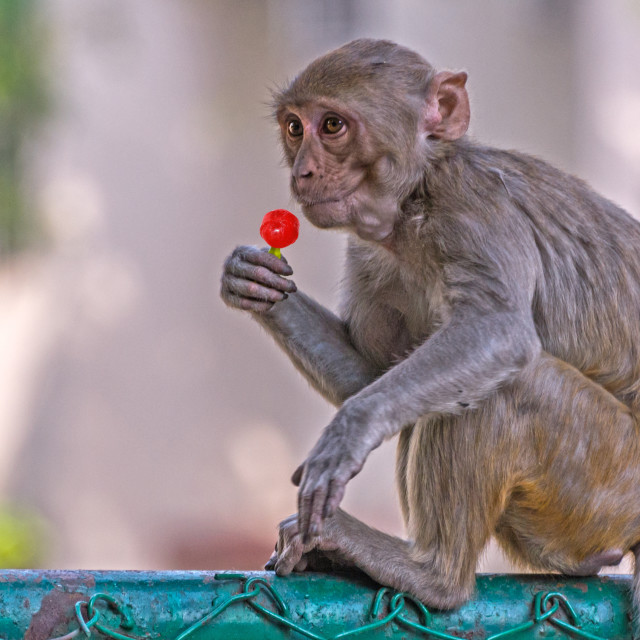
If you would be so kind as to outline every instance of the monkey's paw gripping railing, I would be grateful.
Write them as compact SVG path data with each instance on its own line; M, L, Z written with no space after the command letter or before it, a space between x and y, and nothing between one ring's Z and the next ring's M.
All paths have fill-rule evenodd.
M628 596L629 578L623 577L572 579L555 576L478 575L475 598L455 611L433 612L409 595L378 587L364 577L304 574L279 579L271 573L36 572L0 571L0 640L70 640L74 638L129 640L182 640L302 638L317 640L338 640L356 638L436 638L442 640L552 638L582 638L597 640L631 638Z

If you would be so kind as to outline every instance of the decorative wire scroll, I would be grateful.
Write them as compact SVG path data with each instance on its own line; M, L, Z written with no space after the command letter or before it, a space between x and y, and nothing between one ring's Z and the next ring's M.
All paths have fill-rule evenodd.
M261 577L248 577L243 574L229 573L215 574L215 580L241 580L243 590L231 596L177 636L174 640L188 640L200 629L215 619L228 608L239 603L246 603L267 621L283 626L313 640L342 640L385 627L393 622L428 637L444 640L462 640L469 635L455 636L432 628L432 614L424 605L409 594L397 592L385 587L379 589L374 598L367 623L359 627L330 636L322 635L301 626L292 619L289 607L274 587ZM539 592L534 595L533 619L502 632L488 636L485 640L502 640L542 624L550 624L570 636L592 640L607 640L581 629L578 616L566 597L558 592ZM129 613L112 597L103 593L97 593L89 600L76 602L75 613L79 628L51 640L70 640L83 634L87 638L97 638L93 631L116 640L142 640L138 637L127 635L104 625L101 621L102 612L95 606L98 601L102 601L112 608L120 617L119 628L125 631L133 629L135 625ZM405 615L410 608L418 615L418 623ZM259 594L266 596L269 606L257 601ZM561 609L568 621L554 616Z
M135 624L129 612L123 609L114 597L103 593L97 593L91 597L89 601L78 601L75 605L75 615L79 626L80 627L64 635L50 640L70 640L78 636L83 633L86 638L92 638L92 628L106 636L118 640L137 640L135 636L125 635L103 625L100 621L102 613L95 607L97 601L104 601L109 605L118 613L121 618L119 628L124 630L133 629ZM87 613L86 620L83 612L86 608Z

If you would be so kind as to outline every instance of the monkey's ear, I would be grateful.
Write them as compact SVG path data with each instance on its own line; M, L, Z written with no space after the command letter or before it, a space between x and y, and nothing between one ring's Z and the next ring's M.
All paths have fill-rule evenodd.
M465 85L468 75L464 72L455 73L447 71L436 73L429 85L423 111L422 131L432 138L451 141L460 138L468 129L470 118L470 111L469 100Z

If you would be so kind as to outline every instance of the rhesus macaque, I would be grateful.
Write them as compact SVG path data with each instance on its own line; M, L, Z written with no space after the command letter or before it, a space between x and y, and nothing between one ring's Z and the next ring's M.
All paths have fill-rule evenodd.
M275 95L275 112L291 174L291 190L309 221L320 228L340 228L350 233L340 315L335 315L296 288L290 265L255 247L237 247L225 262L221 294L227 305L248 311L274 338L312 385L339 410L292 479L299 487L298 513L281 523L277 548L267 566L282 575L311 566L319 555L341 565L358 567L378 582L412 594L430 607L455 608L472 594L477 558L492 534L514 561L535 568L585 576L617 562L640 541L640 223L580 181L529 155L483 146L465 137L470 115L465 72L436 71L418 54L388 41L356 40L312 62L287 88ZM361 469L370 451L398 433L397 481L408 541L375 531L338 508L348 481ZM637 560L634 581L636 605L640 603L640 564Z

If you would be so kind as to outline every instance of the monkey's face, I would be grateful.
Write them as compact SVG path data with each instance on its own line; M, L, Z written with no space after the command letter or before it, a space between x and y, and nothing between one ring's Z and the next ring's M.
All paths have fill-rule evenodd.
M367 142L366 127L357 114L335 101L321 99L299 106L285 106L278 114L285 154L291 169L291 188L305 215L312 224L321 228L353 228L362 238L380 240L391 233L397 213L397 206L394 200L391 212L388 206L380 207L385 199L378 193L376 164L383 159L375 155Z

